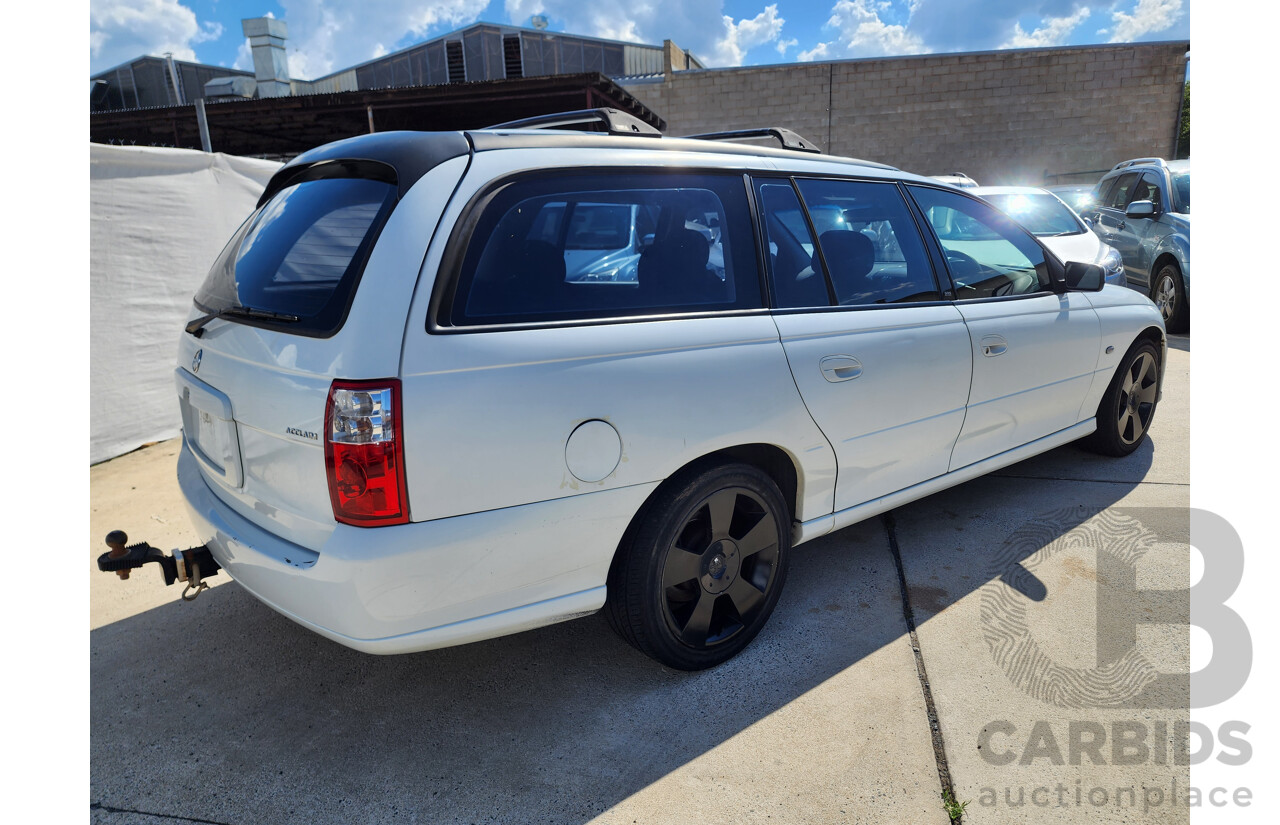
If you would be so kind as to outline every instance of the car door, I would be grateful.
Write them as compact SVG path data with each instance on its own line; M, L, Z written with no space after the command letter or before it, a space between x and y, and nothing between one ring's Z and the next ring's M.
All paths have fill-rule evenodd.
M1133 200L1142 180L1142 172L1132 172L1121 176L1100 201L1095 213L1095 232L1107 243L1116 248L1122 256L1127 282L1146 288L1147 284L1146 272L1137 261L1137 245L1130 224L1131 220L1125 216L1125 208Z
M1120 253L1124 262L1127 280L1149 290L1148 278L1150 270L1149 250L1155 246L1151 242L1152 236L1160 232L1159 215L1168 208L1163 199L1164 186L1159 173L1150 170L1143 172L1128 201L1129 204L1149 199L1155 207L1155 213L1149 218L1135 218L1122 215L1122 221L1116 229L1112 243Z
M1099 356L1100 324L1090 302L1080 293L1059 294L1052 292L1044 250L1029 233L990 205L956 192L912 185L908 187L944 253L956 296L955 306L967 325L972 355L972 379L965 418L948 467L952 471L1057 432L1076 423Z
M754 181L768 253L776 323L791 370L807 408L834 448L837 464L835 510L842 510L944 474L964 417L971 370L969 337L961 315L940 289L914 219L899 187L894 182L773 178Z

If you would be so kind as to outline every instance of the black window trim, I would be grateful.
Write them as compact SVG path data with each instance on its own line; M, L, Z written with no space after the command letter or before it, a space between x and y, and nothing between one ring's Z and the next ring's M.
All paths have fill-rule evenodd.
M713 175L730 181L744 174L740 169L692 166L660 166L650 167L595 165L516 170L506 173L485 183L463 206L458 219L449 234L428 305L426 332L432 335L451 335L487 332L590 326L697 318L726 317L766 314L770 311L769 295L762 290L758 307L682 312L660 312L647 315L629 315L588 318L498 322L487 324L454 325L448 317L455 301L463 264L471 238L487 207L502 190L516 182L547 177L572 176L600 176L647 173L656 175ZM748 194L746 202L751 222L755 221L754 202ZM757 254L748 258L759 266L758 243Z

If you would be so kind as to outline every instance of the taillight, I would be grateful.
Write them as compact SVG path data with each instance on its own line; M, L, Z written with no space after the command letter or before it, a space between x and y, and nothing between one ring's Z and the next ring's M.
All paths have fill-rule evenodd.
M329 392L325 426L325 453L329 488L335 520L357 526L375 526L407 523L408 507L403 456L403 437L400 430L400 382L394 378L374 381L334 381Z

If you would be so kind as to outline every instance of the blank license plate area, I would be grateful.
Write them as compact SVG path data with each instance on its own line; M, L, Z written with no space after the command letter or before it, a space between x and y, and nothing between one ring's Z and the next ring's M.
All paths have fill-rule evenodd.
M193 452L209 471L220 476L232 487L239 487L242 481L239 446L235 423L231 416L230 402L225 396L192 376L179 375L179 399L186 439Z

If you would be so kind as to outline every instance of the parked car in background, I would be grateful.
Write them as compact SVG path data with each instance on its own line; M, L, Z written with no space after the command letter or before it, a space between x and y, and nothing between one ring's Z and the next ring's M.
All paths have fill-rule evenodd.
M1100 267L1062 261L1007 215L965 191L878 163L820 155L787 130L771 129L783 149L717 141L759 134L750 130L691 139L667 138L636 118L604 109L548 116L467 132L379 132L310 149L281 168L199 287L179 348L175 378L184 427L177 477L200 542L230 577L273 609L334 641L373 654L420 651L512 633L602 610L622 639L668 666L692 670L719 664L743 649L764 625L780 596L793 546L1061 445L1083 439L1097 452L1121 457L1141 447L1157 407L1167 347L1160 315L1133 291L1106 288ZM607 134L552 130L547 124L600 124Z
M932 179L946 183L960 188L971 189L980 186L977 182L963 172L957 172L952 174L931 176Z
M1159 308L1170 332L1186 332L1189 328L1190 228L1190 159L1167 161L1157 158L1142 158L1120 162L1095 187L1091 219L1100 238L1117 249L1122 257L1128 283L1148 294Z
M1123 286L1125 282L1121 256L1115 249L1102 241L1076 212L1053 193L1040 188L1015 186L987 186L969 190L991 203L1027 228L1064 262L1078 261L1103 267L1107 283Z
M1085 215L1093 204L1093 194L1094 184L1063 184L1044 187L1045 190L1052 193L1079 214Z

